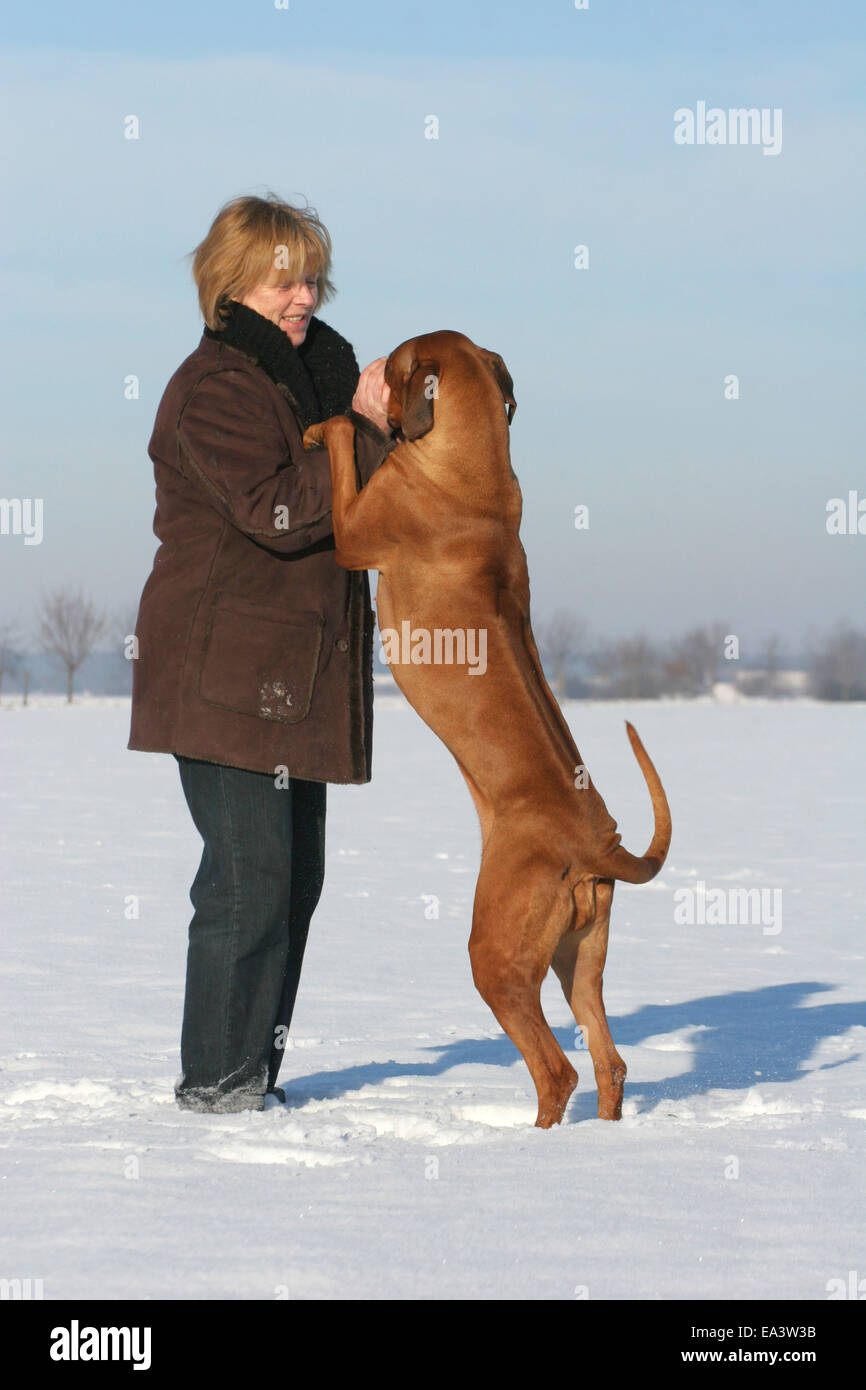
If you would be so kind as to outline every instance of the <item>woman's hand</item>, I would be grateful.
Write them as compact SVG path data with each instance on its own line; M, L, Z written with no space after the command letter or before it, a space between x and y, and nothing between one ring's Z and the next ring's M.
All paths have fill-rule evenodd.
M384 432L388 433L390 429L387 418L387 407L390 391L384 379L384 371L387 358L383 356L370 363L361 373L356 391L352 403L352 409L367 417Z

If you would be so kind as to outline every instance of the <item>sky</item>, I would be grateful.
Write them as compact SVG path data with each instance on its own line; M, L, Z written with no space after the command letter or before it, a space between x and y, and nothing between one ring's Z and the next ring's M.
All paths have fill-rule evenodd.
M828 535L827 502L866 492L863 445L864 18L854 3L600 3L387 3L331 1L154 4L22 4L4 21L0 249L3 303L0 499L42 499L42 542L0 533L0 622L14 620L30 646L41 594L79 585L107 612L133 616L154 556L154 479L146 445L167 379L198 343L202 327L187 257L229 197L269 191L316 208L334 238L337 296L321 315L354 344L361 367L414 335L451 327L504 356L516 388L510 452L525 498L523 527L536 625L561 608L583 616L593 640L644 633L657 641L720 620L751 656L775 633L792 653L837 622L861 623L866 534ZM676 143L677 111L759 109L780 138L773 143ZM123 138L127 116L138 117L139 139ZM127 376L139 378L139 399L124 398ZM588 507L589 527L574 528L576 506ZM438 140L424 138L428 116L438 117ZM575 267L575 246L586 246L586 267Z

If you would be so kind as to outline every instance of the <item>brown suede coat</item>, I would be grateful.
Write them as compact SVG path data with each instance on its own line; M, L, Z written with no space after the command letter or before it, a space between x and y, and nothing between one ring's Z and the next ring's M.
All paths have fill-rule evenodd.
M303 450L302 435L313 409L308 395L303 411L289 388L251 355L206 332L200 344L173 375L160 404L149 449L156 480L155 533L160 542L141 600L136 630L138 651L134 664L130 749L173 753L275 775L282 767L298 778L337 783L366 783L371 777L373 621L367 573L350 573L336 566L330 509L330 464L326 449ZM365 418L349 411L356 424L356 461L363 484L396 443ZM348 354L357 383L357 364L347 342L319 320L319 344Z

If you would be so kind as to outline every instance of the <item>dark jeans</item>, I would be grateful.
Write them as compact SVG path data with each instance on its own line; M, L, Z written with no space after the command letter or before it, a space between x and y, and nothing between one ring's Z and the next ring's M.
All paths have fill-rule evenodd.
M277 788L274 776L177 756L186 801L205 844L200 865L189 894L195 912L190 924L181 1048L182 1077L175 1087L176 1102L187 1109L221 1112L263 1108L265 1092L276 1083L295 1002L310 920L321 893L324 871L325 784L292 778L286 788Z

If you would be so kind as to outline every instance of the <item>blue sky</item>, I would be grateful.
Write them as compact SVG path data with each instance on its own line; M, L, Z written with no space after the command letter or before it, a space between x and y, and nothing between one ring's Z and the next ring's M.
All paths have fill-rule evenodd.
M861 619L866 536L828 537L824 524L826 500L866 486L862 447L864 56L863 14L851 4L600 4L391 4L292 0L288 12L267 4L39 5L8 16L2 63L5 197L0 266L4 307L1 497L44 498L44 541L37 547L0 535L0 619L16 617L27 632L41 588L79 582L105 607L134 609L153 557L153 475L145 447L166 380L197 343L202 329L185 258L229 196L269 189L316 207L334 236L337 297L322 315L353 342L362 365L416 333L454 327L504 356L516 384L511 456L523 490L534 618L567 606L586 616L592 633L670 635L692 624L724 619L747 647L775 631L795 650L809 630ZM697 105L781 109L783 140L777 157L756 146L675 146L674 111ZM123 140L123 118L133 112L142 124L139 141ZM574 531L576 504L590 505L590 530ZM740 400L723 399L726 374L740 376ZM589 245L589 269L574 269L572 247ZM123 399L126 375L140 377L140 399ZM424 140L424 118L438 115L439 140Z
M423 57L534 58L582 55L644 61L668 54L704 54L739 61L744 54L807 54L816 43L847 42L863 35L863 7L854 0L783 0L727 0L724 5L688 0L618 0L589 0L588 9L576 14L573 0L538 0L532 4L511 0L438 0L435 5L413 0L292 0L284 10L266 0L207 0L191 3L152 0L146 5L123 5L114 0L69 5L68 0L42 0L38 6L18 6L4 17L5 42L165 57L184 57L269 51L275 43L313 50Z

